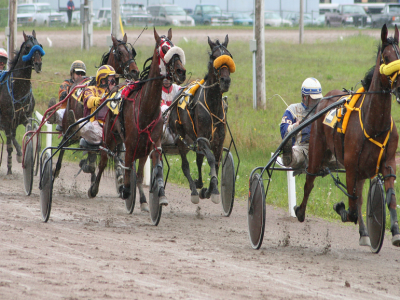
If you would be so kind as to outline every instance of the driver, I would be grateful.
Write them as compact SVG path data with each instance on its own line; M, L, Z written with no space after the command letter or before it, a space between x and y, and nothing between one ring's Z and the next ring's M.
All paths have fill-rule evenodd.
M1 48L0 49L0 74L3 71L5 71L7 66L8 56L7 51L5 49Z
M83 61L76 60L71 64L70 71L70 79L66 79L60 86L58 94L59 96L59 101L62 101L67 96L72 85L76 83L80 83L84 79L86 78L86 67ZM65 103L48 119L48 123L52 124L56 123L59 127L56 129L62 132L62 121L67 103ZM54 106L56 103L56 98L51 98L48 107Z
M292 131L297 128L303 119L316 105L322 97L322 90L320 82L314 78L308 78L304 80L301 90L302 103L291 104L284 112L280 126L281 137L283 139ZM290 141L284 145L282 158L284 166L296 169L304 167L307 159L311 126L311 124L301 131Z
M163 80L161 106L161 112L164 113L172 103L175 98L177 94L179 94L181 88L178 84L173 84L171 80L167 78L164 78ZM173 134L169 128L168 123L167 124L168 117L165 117L163 127L162 144L174 144L175 139L175 135Z

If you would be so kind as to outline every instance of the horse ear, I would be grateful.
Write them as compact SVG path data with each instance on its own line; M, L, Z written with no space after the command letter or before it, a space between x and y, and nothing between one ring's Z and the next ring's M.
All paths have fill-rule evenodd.
M117 43L118 44L116 39L111 33L111 38L114 46L116 47Z
M228 33L225 38L225 40L223 44L222 45L226 48L229 42Z
M386 24L384 24L382 28L381 35L382 44L386 43L387 41L388 30L387 29Z
M168 38L171 42L172 38L172 29L171 27L168 31Z
M32 32L32 36L36 39L36 34L34 29Z
M23 30L24 41L26 42L27 40L27 36Z
M397 25L395 25L395 33L394 38L397 43L399 42L399 33Z
M126 43L127 41L127 36L125 32L123 39L123 42Z
M161 39L158 34L156 30L155 31L155 26L154 28L154 37L156 41L157 45L160 45Z
M208 36L208 43L211 49L213 49L215 46L215 42L214 44Z

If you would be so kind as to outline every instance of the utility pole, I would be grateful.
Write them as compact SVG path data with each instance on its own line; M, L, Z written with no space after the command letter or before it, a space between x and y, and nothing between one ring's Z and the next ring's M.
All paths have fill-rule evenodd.
M256 108L265 110L266 108L265 80L265 35L264 28L265 30L264 17L264 0L255 0L255 24L254 37L256 41L255 62L255 66L256 82L256 100L257 106Z
M8 24L8 28L6 28L7 44L7 50L9 58L8 61L9 63L11 60L14 56L14 52L16 48L17 30L17 0L9 0Z
M120 29L120 5L120 0L115 0L111 1L111 34L116 38L118 38Z
M300 10L299 27L299 43L302 44L303 44L304 26L304 11L303 6L304 8L303 0L300 0Z
M89 33L90 15L89 4L89 0L84 0L84 6L83 10L84 14L84 21L82 31L83 29L83 49L88 50L90 49L90 38Z

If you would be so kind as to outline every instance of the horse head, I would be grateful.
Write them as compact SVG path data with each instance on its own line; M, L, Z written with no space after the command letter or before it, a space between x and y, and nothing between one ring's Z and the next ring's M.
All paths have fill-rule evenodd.
M160 37L154 27L154 36L156 43L156 49L158 57L160 58L159 63L160 71L161 75L165 76L176 82L180 84L184 82L186 78L186 69L184 68L185 62L185 58L184 51L180 47L174 46L171 40L172 38L172 29L170 28L168 32L168 36L162 36Z
M116 69L121 68L125 78L129 80L137 80L139 75L139 70L135 62L136 52L132 45L127 42L127 35L125 34L122 41L117 39L112 35L111 36L113 44L111 51L115 57L116 61L119 64Z
M41 44L39 44L36 38L36 34L34 30L33 30L31 35L26 35L24 31L23 33L24 39L23 45L22 43L19 55L20 56L22 56L22 60L25 62L30 62L33 68L37 73L41 73L42 61L42 57L45 53L42 48L43 48Z
M395 29L395 33L394 37L388 38L388 31L385 23L382 28L381 35L381 42L380 57L377 58L377 65L379 65L379 71L381 75L381 81L383 88L389 89L396 97L397 102L400 103L400 81L398 79L400 72L400 61L399 38L399 32L396 24Z
M222 44L217 39L216 42L212 42L208 36L208 43L211 48L209 69L213 68L214 73L219 83L222 93L227 92L229 89L231 81L230 74L235 72L235 64L232 58L231 53L227 50L227 46L229 41L228 35L226 35L225 40Z

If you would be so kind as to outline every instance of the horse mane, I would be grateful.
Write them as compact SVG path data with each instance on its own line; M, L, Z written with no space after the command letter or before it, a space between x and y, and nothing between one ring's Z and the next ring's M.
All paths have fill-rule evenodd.
M372 82L373 75L374 73L375 66L374 64L365 74L364 79L361 80L361 83L364 88L365 91L368 91ZM385 48L380 44L379 43L375 60L376 60L383 50ZM394 38L391 37L387 39L389 45L395 43L395 42Z

